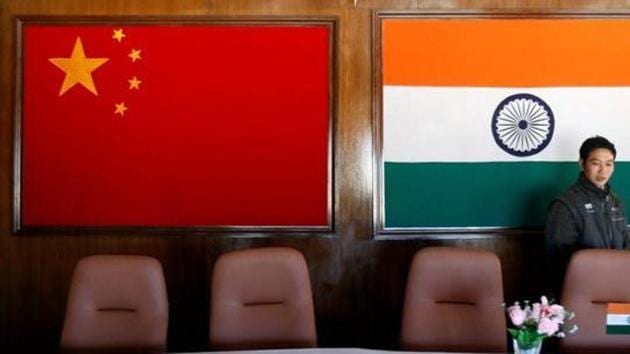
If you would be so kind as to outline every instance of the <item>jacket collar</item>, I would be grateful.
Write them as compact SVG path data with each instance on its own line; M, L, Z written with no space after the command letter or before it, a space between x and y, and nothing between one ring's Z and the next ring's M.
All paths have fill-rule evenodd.
M605 185L604 190L598 187L588 180L582 171L579 176L578 181L579 185L587 191L587 193L599 197L606 197L610 191L610 187L608 183Z

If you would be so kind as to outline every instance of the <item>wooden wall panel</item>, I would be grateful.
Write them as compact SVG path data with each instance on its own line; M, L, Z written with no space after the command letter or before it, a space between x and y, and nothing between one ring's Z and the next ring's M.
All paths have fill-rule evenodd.
M494 251L502 258L506 299L537 295L541 290L541 262L543 241L540 233L498 233L479 238L465 236L439 240L408 238L375 240L372 236L372 174L371 9L481 10L490 11L501 9L545 12L556 9L575 10L630 9L630 4L625 1L599 1L539 0L535 1L469 0L464 1L378 0L353 0L56 0L0 0L0 352L30 351L53 352L57 349L71 273L78 259L87 255L101 253L134 253L155 256L162 262L165 270L170 303L169 351L207 350L208 332L208 296L209 278L214 262L219 255L230 250L273 245L294 247L304 253L309 264L315 300L320 346L353 346L394 349L397 344L407 269L414 251L429 245L448 245L483 248ZM337 16L339 20L337 67L337 120L335 124L335 232L325 237L279 234L268 237L258 234L145 235L118 235L112 234L16 236L11 233L14 57L14 34L13 15L48 15L314 15Z

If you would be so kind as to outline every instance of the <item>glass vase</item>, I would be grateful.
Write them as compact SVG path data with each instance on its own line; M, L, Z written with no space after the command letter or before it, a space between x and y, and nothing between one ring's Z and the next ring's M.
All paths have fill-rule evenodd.
M513 343L514 353L517 354L540 354L541 352L542 342L544 341L541 341L535 346L531 348L525 349L520 348L517 341L513 338Z

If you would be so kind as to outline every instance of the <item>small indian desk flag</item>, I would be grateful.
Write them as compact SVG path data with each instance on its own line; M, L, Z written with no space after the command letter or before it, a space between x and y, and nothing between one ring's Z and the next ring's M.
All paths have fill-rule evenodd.
M606 326L606 334L630 334L630 303L609 303L607 307Z

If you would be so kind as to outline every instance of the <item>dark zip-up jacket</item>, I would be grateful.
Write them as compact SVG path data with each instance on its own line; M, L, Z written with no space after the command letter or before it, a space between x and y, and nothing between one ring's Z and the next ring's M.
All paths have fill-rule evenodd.
M545 244L547 256L547 263L550 273L550 289L556 289L558 297L568 262L573 252L580 249L589 248L630 249L630 234L627 229L627 222L623 203L610 189L608 185L603 189L599 188L593 184L581 173L577 181L560 197L552 202L549 211L545 233Z

